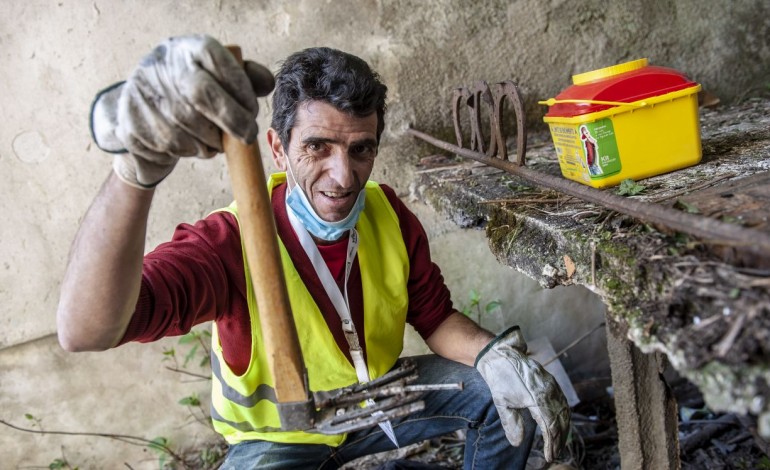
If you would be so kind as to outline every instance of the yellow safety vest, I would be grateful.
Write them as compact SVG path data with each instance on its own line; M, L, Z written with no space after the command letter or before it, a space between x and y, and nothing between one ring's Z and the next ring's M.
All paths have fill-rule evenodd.
M405 322L408 305L407 283L409 272L409 260L401 232L398 217L378 184L371 181L366 184L366 205L356 225L360 241L358 255L363 293L364 315L364 335L367 352L367 365L371 380L380 377L391 369L402 351ZM314 443L338 446L345 440L346 434L328 435L298 431L281 431L271 375L266 361L257 306L249 271L245 269L246 282L252 341L251 358L246 372L239 376L231 371L224 360L216 325L212 328L212 419L215 429L231 444L254 439L286 443ZM279 237L279 244L290 303L308 376L310 391L326 391L357 383L356 371L336 342L317 305L304 284ZM285 173L272 174L268 182L269 192L286 179ZM224 210L238 216L234 203Z

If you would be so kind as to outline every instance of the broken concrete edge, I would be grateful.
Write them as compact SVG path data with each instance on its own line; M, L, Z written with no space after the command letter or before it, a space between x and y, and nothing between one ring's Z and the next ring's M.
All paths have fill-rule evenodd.
M501 262L514 266L517 270L537 279L543 288L551 288L558 285L579 284L586 286L600 297L613 317L623 320L629 326L627 336L645 353L656 351L667 355L673 368L699 388L708 406L715 411L757 415L761 436L770 439L770 401L766 398L770 381L770 370L766 364L735 367L712 359L697 367L680 346L681 338L667 330L658 335L651 333L654 318L642 311L641 305L663 307L661 300L677 281L672 275L656 279L661 288L661 295L645 295L650 293L638 279L637 270L628 268L644 265L643 261L635 257L636 253L625 246L604 240L601 233L587 238L580 232L555 230L539 221L533 221L535 232L550 231L552 236L540 248L551 247L540 254L566 252L578 268L569 278L563 266L555 267L562 261L558 258L542 264L543 268L538 272L538 257L531 254L538 249L525 241L528 231L522 228L527 222L519 224L513 240L503 247L495 245L494 237L490 237L490 247ZM583 250L566 250L566 246L575 246L569 240L576 236ZM581 267L594 265L595 271L590 278ZM496 224L491 223L486 226L489 232L495 231ZM518 251L515 257L506 250Z
M770 384L770 371L766 365L753 366L749 365L739 368L731 367L716 361L711 361L697 369L688 368L682 351L670 349L665 343L653 340L644 334L644 326L631 323L627 333L628 338L632 341L645 353L661 352L667 356L672 366L686 378L696 385L703 395L705 403L713 411L734 413L742 415L751 414L757 416L758 430L763 438L770 439L770 401L767 394L766 384ZM764 382L765 390L760 389Z

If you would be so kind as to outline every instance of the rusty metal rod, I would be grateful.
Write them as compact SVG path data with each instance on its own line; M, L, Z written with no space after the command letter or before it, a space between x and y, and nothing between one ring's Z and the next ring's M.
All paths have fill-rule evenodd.
M499 158L489 157L483 154L448 143L415 129L407 129L408 133L429 143L434 146L466 158L472 159L523 178L547 189L552 189L648 222L660 224L677 231L698 237L705 243L739 246L753 253L770 254L770 235L759 231L680 211L656 204L623 197L587 186L562 178L536 171Z

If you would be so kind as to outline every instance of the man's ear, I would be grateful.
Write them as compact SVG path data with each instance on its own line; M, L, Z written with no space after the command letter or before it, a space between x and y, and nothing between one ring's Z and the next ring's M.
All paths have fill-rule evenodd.
M280 171L286 171L286 157L282 143L282 142L277 132L274 128L269 128L267 134L267 141L271 151L274 164Z

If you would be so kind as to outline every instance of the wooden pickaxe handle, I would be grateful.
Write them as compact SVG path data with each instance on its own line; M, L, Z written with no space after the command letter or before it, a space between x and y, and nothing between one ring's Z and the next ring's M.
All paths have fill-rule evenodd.
M295 325L291 310L283 272L271 202L267 189L263 165L257 141L248 145L223 132L223 146L230 175L234 198L237 204L242 240L259 310L259 315L267 361L273 377L276 398L279 403L306 402L309 398L305 377L305 369ZM228 49L242 63L240 47L228 45Z

